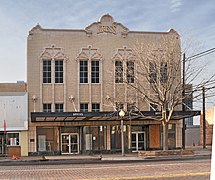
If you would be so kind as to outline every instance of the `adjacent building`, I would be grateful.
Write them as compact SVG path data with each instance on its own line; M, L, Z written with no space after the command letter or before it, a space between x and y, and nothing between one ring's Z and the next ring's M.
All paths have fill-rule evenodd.
M21 82L13 83L0 83L0 156L6 156L6 155L10 156L14 155L23 156L27 156L28 154L28 95L26 85L25 83L20 81Z
M95 22L83 29L45 29L38 24L30 30L27 41L27 79L29 98L29 111L28 115L29 123L29 154L63 154L96 153L106 152L107 153L121 151L123 145L127 152L143 150L162 149L162 126L160 121L156 121L152 118L135 116L129 117L128 113L134 108L138 108L141 111L152 117L157 114L154 112L150 111L150 105L142 102L137 92L129 88L120 80L126 73L133 72L127 77L128 83L135 83L133 76L136 70L135 57L133 56L134 44L138 41L151 41L156 43L161 37L166 39L174 37L180 45L180 38L177 32L172 29L167 32L154 32L132 31L120 23L114 21L113 17L107 14L101 17L98 22ZM182 143L181 137L182 127L182 121L179 119L173 119L169 125L169 148L180 148ZM123 108L125 112L125 116L120 118L118 111ZM178 57L177 61L180 61L180 57ZM160 47L158 42L157 48Z
M205 145L212 145L213 129L214 124L215 120L214 121L215 115L215 109L214 109L215 107L211 107L210 109L206 110L205 115ZM201 114L200 123L200 144L203 145L203 127L204 129L203 122L203 117Z

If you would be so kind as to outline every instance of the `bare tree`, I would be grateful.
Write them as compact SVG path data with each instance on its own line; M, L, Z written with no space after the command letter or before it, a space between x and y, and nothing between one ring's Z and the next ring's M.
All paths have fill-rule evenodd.
M145 102L147 102L153 108L159 108L162 114L161 118L155 119L162 122L163 128L163 150L168 150L168 125L171 118L174 110L181 110L182 99L182 93L181 70L181 57L180 42L177 35L176 37L175 34L171 36L163 36L155 41L139 42L135 47L134 51L136 67L135 78L135 83L130 83L125 80L124 82L129 86L135 89Z
M206 79L195 82L197 78L201 77L201 74L205 68L205 66L201 64L196 64L196 62L192 60L186 59L186 84L183 85L182 80L182 55L180 39L178 34L171 29L171 33L160 35L152 39L142 39L135 44L134 48L130 49L123 49L114 56L115 70L110 74L114 76L116 84L114 90L115 92L114 107L116 102L121 102L128 105L135 102L135 98L145 103L153 109L161 112L161 116L153 117L153 119L161 122L163 129L163 150L168 150L168 125L173 117L174 111L181 111L185 99L191 97L196 98L200 96L192 96L192 93L198 90L206 83L214 79L214 76L208 77ZM127 94L123 94L123 89L122 82L127 88ZM141 102L136 104L141 116L141 109L144 109L140 106ZM186 93L182 97L182 93L187 87ZM195 84L193 90L191 84ZM182 118L187 116L181 116ZM134 92L136 92L136 97Z

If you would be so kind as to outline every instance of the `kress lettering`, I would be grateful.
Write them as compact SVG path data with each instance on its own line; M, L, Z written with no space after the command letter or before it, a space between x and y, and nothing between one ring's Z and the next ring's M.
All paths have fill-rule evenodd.
M98 30L98 34L101 33L111 33L116 34L116 26L98 26L97 28Z

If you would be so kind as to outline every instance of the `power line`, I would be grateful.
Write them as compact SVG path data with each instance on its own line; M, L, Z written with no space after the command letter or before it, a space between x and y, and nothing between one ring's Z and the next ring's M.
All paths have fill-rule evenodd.
M185 61L192 60L193 59L200 58L201 57L212 53L215 52L215 48L212 48L210 49L199 53L186 58L185 57Z

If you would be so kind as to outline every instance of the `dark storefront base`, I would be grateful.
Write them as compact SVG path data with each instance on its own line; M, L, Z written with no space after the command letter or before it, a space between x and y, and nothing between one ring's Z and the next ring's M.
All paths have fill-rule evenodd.
M122 152L121 147L121 134L120 125L112 126L108 127L106 126L81 126L59 127L36 127L37 141L37 152L29 152L29 156L55 155L70 154L68 155L77 154L119 154ZM159 137L155 137L151 135L153 129L148 125L139 126L131 126L130 141L130 147L128 143L129 135L128 126L124 126L125 153L135 153L139 151L158 150L162 149L162 125L156 125L159 130ZM175 149L175 125L172 125L169 131L169 149ZM157 138L160 139L155 141L160 143L159 147L153 147L151 144L152 140L149 138L153 139ZM107 150L107 140L108 132L110 139L110 150ZM72 151L72 146L77 148L77 152ZM72 142L74 135L78 135L74 142ZM70 149L68 148L70 145Z

